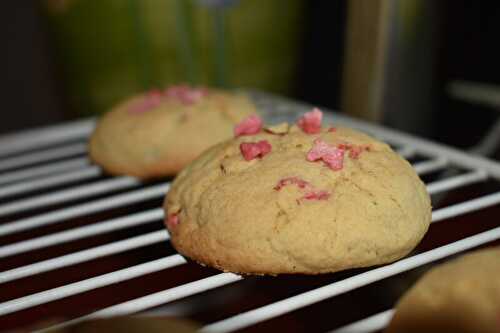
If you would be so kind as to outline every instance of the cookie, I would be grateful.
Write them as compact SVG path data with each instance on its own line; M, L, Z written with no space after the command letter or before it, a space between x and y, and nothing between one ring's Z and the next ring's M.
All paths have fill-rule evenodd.
M500 333L500 246L473 252L462 256L445 264L439 265L427 272L402 298L397 304L395 313L385 333L416 333L424 332L433 333L444 332L467 333Z
M248 121L239 124L236 137L212 147L185 168L174 181L164 203L166 214L165 224L170 233L173 246L182 254L200 263L226 271L249 274L267 274L294 273L315 274L388 263L403 257L417 245L427 230L431 219L430 199L425 187L409 163L394 152L388 145L352 129L340 127L322 127L322 113L316 109L300 118L296 125L282 124L262 128Z
M256 113L256 109L249 99L243 95L205 88L191 88L187 86L173 86L163 91L154 90L131 98L119 104L99 120L95 130L91 136L89 146L89 153L92 160L113 175L129 175L144 179L166 176L175 174L207 148L232 136L234 125L249 116Z

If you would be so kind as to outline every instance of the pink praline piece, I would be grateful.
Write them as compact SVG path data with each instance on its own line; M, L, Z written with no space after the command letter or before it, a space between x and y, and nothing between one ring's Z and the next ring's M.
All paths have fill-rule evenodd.
M235 137L237 137L245 135L251 135L256 134L261 131L263 125L263 121L262 120L259 116L255 115L251 115L239 123L234 127L234 133Z
M164 96L168 98L175 98L180 102L185 105L191 105L200 101L204 97L208 95L208 90L205 88L193 88L189 86L185 85L179 85L175 86L171 86L167 88L164 92Z
M309 182L297 177L289 177L279 180L278 182L274 188L274 189L278 191L282 188L288 185L292 185L292 184L297 186L300 188L305 188L309 186L310 186Z
M315 108L311 111L306 113L298 120L297 124L305 133L310 134L316 134L320 132L321 131L322 113L318 108Z
M321 190L319 191L313 191L306 193L303 197L303 199L308 200L326 200L330 197L330 193L326 191Z
M163 97L161 91L155 89L150 91L147 93L129 108L129 112L133 114L138 114L146 112L160 105Z
M319 139L314 140L314 145L308 153L306 157L307 161L313 161L322 160L326 164L333 170L337 171L343 169L343 162L345 151L344 149L339 148L328 145L327 143Z
M178 214L173 213L175 214L170 214L167 218L167 226L171 228L172 228L178 225L180 222L178 215Z
M270 152L272 148L271 144L266 140L262 140L257 142L245 142L240 144L240 150L245 160L248 161L252 160L256 158L261 158Z

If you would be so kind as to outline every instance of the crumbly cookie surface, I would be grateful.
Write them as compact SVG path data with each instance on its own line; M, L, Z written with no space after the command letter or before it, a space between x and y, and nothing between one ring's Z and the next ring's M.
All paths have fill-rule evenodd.
M406 293L398 303L395 314L386 332L391 333L405 332L406 333L427 332L431 333L444 332L469 333L500 333L500 247L498 246L464 255L448 263L439 265L428 272Z
M415 247L428 229L431 213L430 200L425 187L408 162L392 151L388 145L349 128L321 128L317 121L318 115L311 112L299 120L298 125L281 124L242 135L212 147L181 172L175 180L165 200L166 222L174 247L181 253L201 263L227 271L250 274L268 274L295 273L316 274L387 263L402 257Z
M89 153L92 160L114 175L130 175L145 179L175 174L207 148L232 136L234 125L250 115L256 113L255 107L246 96L212 89L194 88L183 86L175 86L162 91L152 91L132 97L118 105L99 120L89 142Z

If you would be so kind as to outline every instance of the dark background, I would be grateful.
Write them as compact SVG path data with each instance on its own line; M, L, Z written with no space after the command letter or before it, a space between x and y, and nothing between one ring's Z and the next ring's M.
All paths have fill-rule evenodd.
M496 110L451 99L447 93L446 87L450 80L459 79L496 84L500 82L499 50L497 39L500 23L500 4L493 2L440 1L436 11L437 25L434 93L432 102L435 106L432 116L431 133L425 135L436 140L461 147L469 147L481 138L498 115ZM44 18L38 14L38 1L10 1L2 2L0 37L5 43L0 60L1 79L0 88L3 105L0 134L27 128L59 122L77 117L65 99L64 83ZM300 56L300 65L297 71L292 97L335 109L340 107L343 52L347 6L346 1L309 1L304 12L306 26Z

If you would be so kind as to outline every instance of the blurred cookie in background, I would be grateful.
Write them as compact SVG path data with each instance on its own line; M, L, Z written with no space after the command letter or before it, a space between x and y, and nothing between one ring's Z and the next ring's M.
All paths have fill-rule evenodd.
M145 179L174 175L207 148L232 136L234 125L257 112L252 102L243 94L201 87L197 88L181 85L168 87L164 90L153 90L130 98L117 105L98 121L89 143L89 153L93 161L104 168L109 173L115 175L127 175Z

